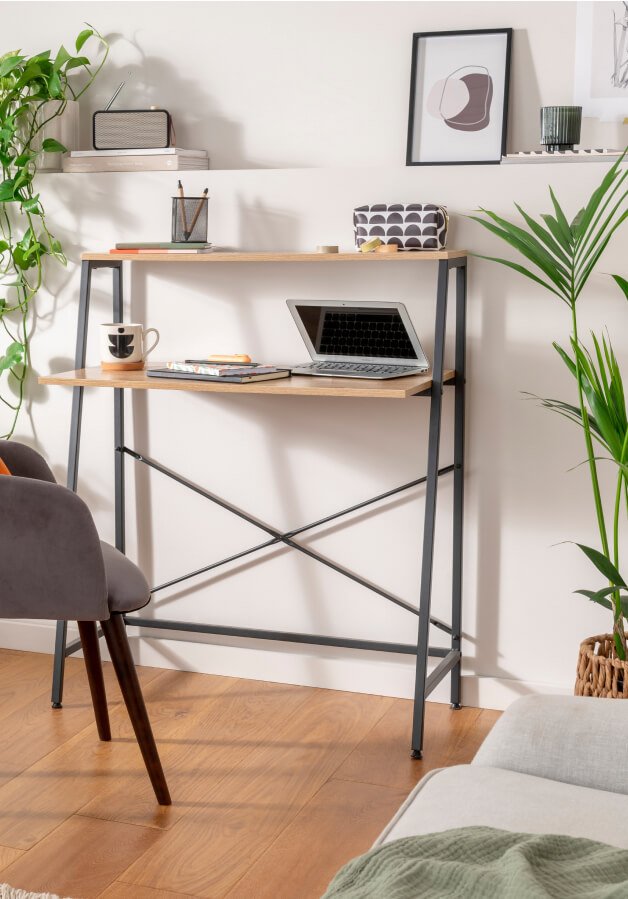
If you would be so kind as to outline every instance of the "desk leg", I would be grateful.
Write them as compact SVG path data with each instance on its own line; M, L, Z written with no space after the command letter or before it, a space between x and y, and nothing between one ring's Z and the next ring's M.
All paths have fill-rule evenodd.
M418 759L422 758L429 637L431 597L439 459L443 382L444 351L449 273L448 261L439 261L436 312L433 375L431 395L426 491L419 613L419 617L412 740L412 757Z
M115 545L120 552L125 553L125 455L122 449L124 445L124 389L114 389L114 472L115 494ZM123 322L123 298L122 267L121 265L113 270L113 322Z
M88 318L90 298L92 267L89 262L82 262L81 267L80 293L76 344L75 351L75 369L82 369L85 365ZM67 487L73 491L77 490L83 397L83 387L73 388L67 480ZM61 708L63 692L67 630L67 621L57 621L51 702L53 708Z
M455 390L454 457L453 534L452 608L452 649L460 651L461 645L462 611L464 483L465 423L466 336L466 282L467 274L466 265L456 268L456 330L455 363L456 377ZM460 659L451 671L451 704L454 709L461 709L461 663Z

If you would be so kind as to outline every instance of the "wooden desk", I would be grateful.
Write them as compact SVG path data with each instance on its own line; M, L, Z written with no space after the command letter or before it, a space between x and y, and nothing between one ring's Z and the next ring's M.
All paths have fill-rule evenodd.
M406 399L429 391L433 384L431 375L418 375L382 381L304 376L294 376L281 379L240 384L150 377L143 371L115 372L102 370L97 367L39 377L40 384L79 387L106 387L119 389L168 390L205 393L256 394L268 396L382 398L395 399ZM448 369L443 372L443 381L448 384L454 380L455 372ZM156 368L165 367L155 363Z
M438 251L402 252L390 255L351 253L329 254L297 253L231 253L185 254L85 253L82 257L80 296L74 371L40 377L41 384L70 386L73 394L67 485L75 491L77 487L83 397L85 388L111 388L114 395L115 544L120 551L125 552L125 457L146 465L263 530L267 538L263 543L152 588L154 593L279 543L287 545L419 617L417 643L400 643L147 618L135 615L125 618L127 625L167 630L415 655L416 659L412 755L421 758L423 742L425 700L441 680L451 671L451 707L460 708L463 507L464 491L465 349L466 331L466 251ZM100 267L113 270L113 322L123 322L122 265L202 265L209 271L214 265L309 263L320 265L363 265L410 266L427 262L438 264L433 364L431 373L385 381L300 377L240 385L150 378L143 372L102 372L100 368L85 368L87 334L92 272ZM124 397L125 389L184 391L215 394L255 394L261 403L266 396L386 399L430 398L427 474L325 517L283 533L125 444ZM420 592L418 607L296 541L295 536L422 484L426 485ZM453 473L452 589L451 623L442 622L430 613L438 477ZM455 390L453 463L439 468L442 392L448 384ZM80 647L79 640L67 645L67 622L58 622L52 696L53 707L61 707L65 657ZM449 276L451 270L456 270L456 327L454 371L444 367L444 355ZM451 640L449 649L429 646L430 624L445 632ZM441 660L428 676L427 665L430 655Z

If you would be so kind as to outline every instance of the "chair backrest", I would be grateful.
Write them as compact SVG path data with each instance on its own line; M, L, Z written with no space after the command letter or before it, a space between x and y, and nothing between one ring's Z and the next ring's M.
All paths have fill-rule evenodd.
M51 470L41 455L29 446L12 441L0 440L0 457L6 464L13 475L56 483L56 480Z
M108 592L104 561L99 537L88 507L77 494L57 484L49 466L35 450L19 443L0 441L0 454L12 475L0 477L0 618L24 618L90 621L109 619Z

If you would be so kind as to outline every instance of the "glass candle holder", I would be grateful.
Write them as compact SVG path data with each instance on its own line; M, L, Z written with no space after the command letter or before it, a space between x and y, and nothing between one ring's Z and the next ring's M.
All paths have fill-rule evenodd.
M541 143L549 153L558 152L574 149L574 145L579 143L580 139L582 112L582 106L547 106L540 109Z

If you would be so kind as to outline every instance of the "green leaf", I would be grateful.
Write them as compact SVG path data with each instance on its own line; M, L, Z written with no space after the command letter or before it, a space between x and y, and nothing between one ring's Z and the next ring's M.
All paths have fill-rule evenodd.
M575 234L576 241L580 242L587 232L589 225L594 218L595 214L606 194L612 185L619 172L620 166L623 162L625 155L625 151L616 161L607 172L598 188L594 191L589 200L582 216L578 223L578 227Z
M578 231L581 223L584 216L585 210L584 208L581 208L574 218L570 226L570 229L573 235Z
M55 139L51 138L48 138L43 141L42 145L42 149L46 152L67 152L67 148Z
M611 275L625 295L628 301L628 280L619 275Z
M577 594L583 595L592 601L603 606L611 611L613 610L613 606L612 602L604 597L604 591L593 591L581 589L574 591ZM612 588L607 588L610 592L614 592L617 588L611 587Z
M490 217L496 224L491 223L477 217L470 217L483 224L485 228L500 237L527 258L543 272L558 288L563 294L567 295L567 272L545 249L542 244L527 232L487 210L481 209L482 213Z
M549 190L555 212L557 222L561 233L568 247L571 247L573 240L573 235L566 217L550 185Z
M22 167L28 164L35 156L35 154L31 152L24 152L18 156L13 160L13 164L17 167Z
M608 244L614 233L628 217L628 210L626 210L613 224L609 229L604 239L594 252L592 258L588 257L589 261L584 270L580 273L575 292L578 297L597 262Z
M577 544L584 553L600 572L612 583L617 587L627 587L619 572L610 560L604 554L593 548L581 544Z
M89 28L84 30L80 32L76 40L75 44L76 52L78 53L86 42L94 33L93 29Z
M7 370L24 361L25 349L24 345L18 342L13 342L8 347L4 356L0 357L0 372Z
M63 45L61 45L54 60L53 67L55 71L59 71L71 58L71 55Z
M544 228L523 210L516 202L515 206L537 238L543 242L551 253L559 259L565 266L570 267L572 263L559 244L552 236L550 232Z
M39 204L39 194L38 194L26 200L22 205L22 207L26 212L33 213L38 213L42 210Z
M61 92L61 84L59 74L55 70L52 74L49 80L48 87L49 92L52 97L56 97L60 96Z
M26 57L19 55L14 55L3 59L3 60L0 64L0 78L4 77L16 69L25 58Z
M0 183L0 202L5 202L14 199L15 183L14 179L7 179Z
M73 69L89 65L90 61L87 57L80 56L78 57L74 57L69 60L65 67L66 73Z
M521 265L501 258L488 256L474 253L475 257L498 263L510 268L534 281L556 295L566 303L566 298L549 284ZM470 218L474 218L472 215Z

